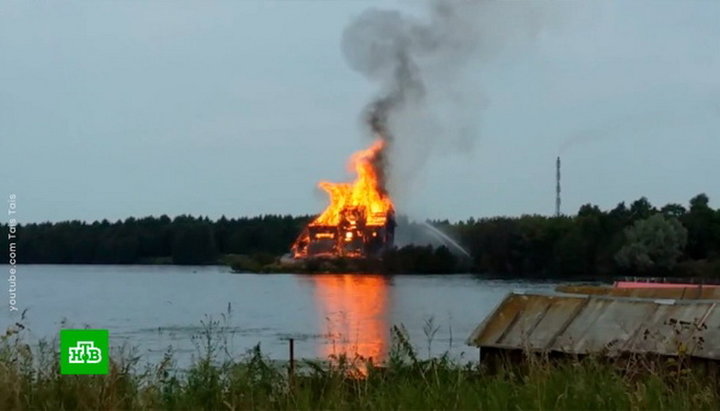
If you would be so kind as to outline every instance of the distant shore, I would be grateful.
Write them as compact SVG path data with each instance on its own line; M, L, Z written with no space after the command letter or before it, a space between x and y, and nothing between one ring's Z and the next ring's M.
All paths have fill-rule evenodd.
M504 278L542 277L567 278L603 278L623 276L686 277L720 278L720 210L711 208L707 195L699 194L691 199L688 205L670 204L657 208L644 198L605 211L591 204L583 205L575 215L474 218L455 222L440 220L417 223L399 214L396 219L395 246L380 255L380 262L324 261L289 266L281 262L281 256L287 253L298 235L315 216L265 215L253 217L211 219L191 216L129 218L112 222L106 220L90 222L76 221L17 224L16 229L16 258L18 264L127 264L228 265L237 271L266 272L288 271L314 272L453 273L492 273ZM462 255L435 236L428 237L428 225L443 232L470 255ZM0 247L8 247L7 236L0 236ZM1 226L9 231L8 223Z

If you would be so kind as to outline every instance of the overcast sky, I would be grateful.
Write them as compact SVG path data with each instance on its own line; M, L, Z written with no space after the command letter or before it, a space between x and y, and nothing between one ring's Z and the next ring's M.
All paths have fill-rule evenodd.
M321 212L327 199L316 187L317 180L349 180L345 164L350 153L370 143L358 118L378 88L347 66L340 45L343 29L368 7L400 9L423 14L418 2L306 1L174 2L117 2L0 2L0 194L16 193L20 221L119 219L131 216L189 214L233 217L271 213L300 214ZM532 41L516 47L510 44L494 59L470 66L479 91L463 102L476 123L473 145L441 151L419 167L411 190L397 199L399 211L421 218L461 218L554 212L555 156L563 151L563 210L571 214L588 201L605 208L646 195L653 204L686 203L695 193L706 192L716 208L720 203L720 2L652 2L595 3L553 12Z

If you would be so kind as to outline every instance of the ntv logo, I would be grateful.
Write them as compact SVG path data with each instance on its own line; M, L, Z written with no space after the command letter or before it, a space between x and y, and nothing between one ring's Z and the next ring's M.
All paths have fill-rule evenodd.
M109 335L108 330L100 329L64 329L60 331L60 356L61 374L66 375L89 375L108 374L109 368Z
M99 348L95 347L93 341L79 341L75 347L69 347L69 363L74 364L96 364L102 361L102 352Z

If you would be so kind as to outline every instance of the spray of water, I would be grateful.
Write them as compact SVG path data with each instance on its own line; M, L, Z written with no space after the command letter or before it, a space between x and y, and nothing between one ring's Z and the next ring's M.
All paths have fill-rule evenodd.
M443 242L444 244L452 246L455 250L460 252L469 258L473 258L472 257L469 252L458 243L446 234L426 221L421 224L428 229L430 233Z

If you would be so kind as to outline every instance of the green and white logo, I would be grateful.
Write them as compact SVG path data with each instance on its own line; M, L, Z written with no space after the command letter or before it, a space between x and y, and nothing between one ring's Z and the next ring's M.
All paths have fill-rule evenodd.
M61 375L91 375L108 374L109 368L109 334L108 330L102 329L64 329L60 331L60 349Z

